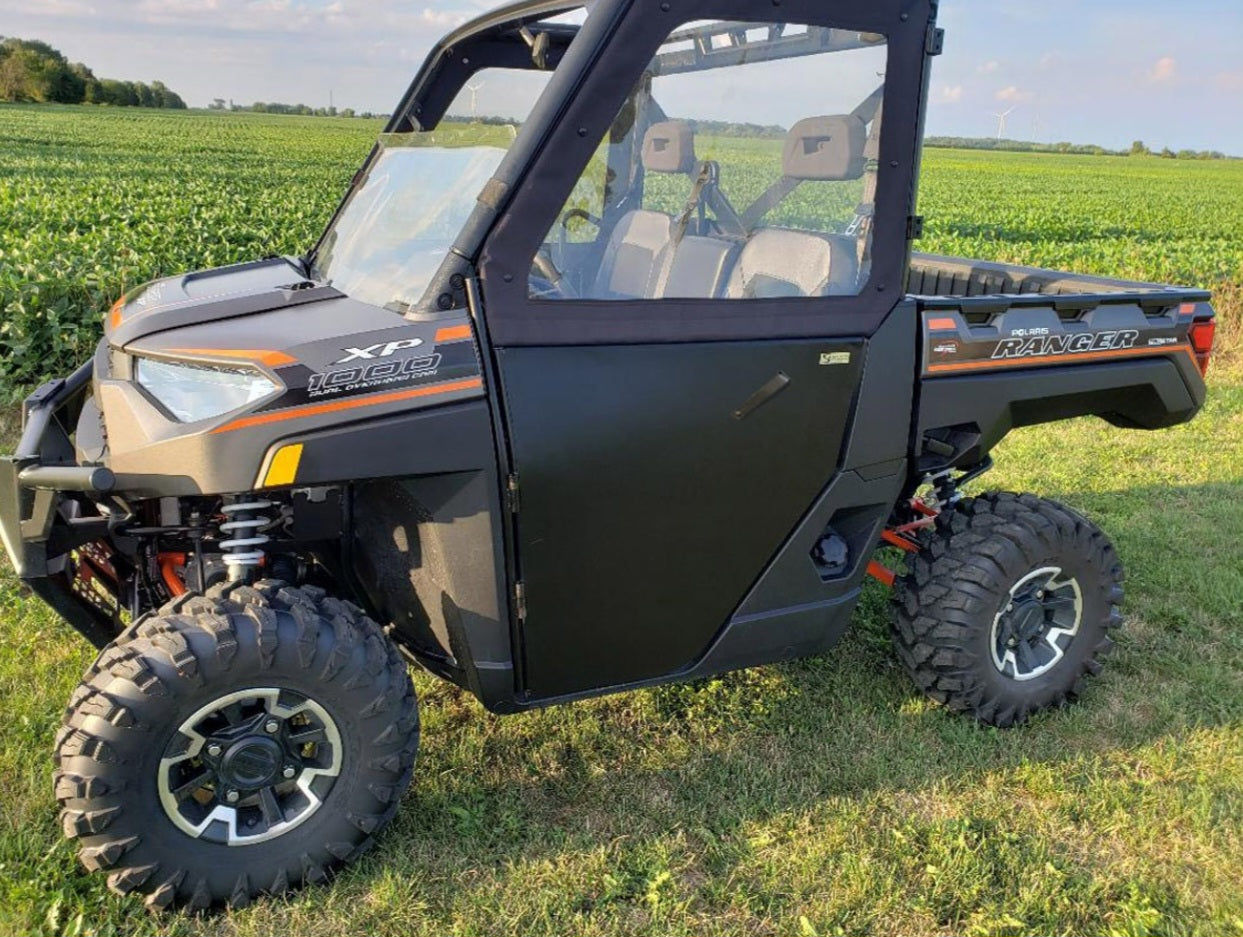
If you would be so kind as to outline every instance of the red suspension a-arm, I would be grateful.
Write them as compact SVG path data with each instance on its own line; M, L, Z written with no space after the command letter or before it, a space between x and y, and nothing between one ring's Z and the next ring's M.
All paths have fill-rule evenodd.
M915 513L922 515L920 519L897 527L886 528L881 537L883 543L897 548L907 553L918 553L920 548L915 537L918 531L935 525L940 510L931 507L919 498L913 498L909 505ZM868 566L867 573L888 587L892 587L898 573L873 559Z

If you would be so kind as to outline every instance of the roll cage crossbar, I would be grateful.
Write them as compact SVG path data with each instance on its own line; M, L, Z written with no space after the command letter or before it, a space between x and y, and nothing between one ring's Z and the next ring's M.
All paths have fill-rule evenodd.
M757 25L739 22L723 22L689 28L671 34L666 45L692 44L688 47L659 53L651 70L652 76L659 76L704 71L758 62L773 61L870 47L883 43L886 39L883 35L825 27L810 27L798 32L791 32L788 24Z

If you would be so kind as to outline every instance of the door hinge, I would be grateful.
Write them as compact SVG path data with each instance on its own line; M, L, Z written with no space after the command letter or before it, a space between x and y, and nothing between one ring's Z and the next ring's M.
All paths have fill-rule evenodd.
M938 56L942 54L944 49L944 45L945 29L934 26L929 26L926 41L926 53L930 56Z
M921 239L924 234L925 221L924 216L908 216L907 231L907 240L912 241Z
M519 476L514 473L507 476L505 497L507 508L511 514L517 514L519 510Z
M521 581L517 581L514 586L514 596L515 614L520 622L525 622L527 615L525 583Z

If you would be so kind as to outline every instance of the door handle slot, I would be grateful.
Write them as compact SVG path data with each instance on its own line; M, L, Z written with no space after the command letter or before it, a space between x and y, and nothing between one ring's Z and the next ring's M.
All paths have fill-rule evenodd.
M778 372L775 376L756 392L732 414L735 419L741 421L757 410L791 384L791 379L783 372Z

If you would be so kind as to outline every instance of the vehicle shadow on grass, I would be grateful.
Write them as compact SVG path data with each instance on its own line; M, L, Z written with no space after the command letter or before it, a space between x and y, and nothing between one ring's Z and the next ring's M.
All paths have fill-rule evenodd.
M1093 772L1082 766L1166 743L1176 746L1194 730L1243 724L1243 689L1237 674L1243 655L1243 573L1235 561L1235 534L1243 525L1243 481L1181 488L1158 487L1110 492L1066 492L1063 499L1107 528L1129 570L1128 628L1114 657L1078 707L1039 716L1018 730L985 729L925 702L893 660L888 646L886 593L870 588L846 640L823 658L752 670L691 685L670 686L523 716L491 718L457 689L424 681L425 746L413 789L376 856L346 876L360 885L376 876L409 876L412 882L487 869L503 879L514 866L589 855L602 848L622 870L679 847L696 856L700 876L717 881L753 855L753 831L785 827L808 815L825 821L898 826L912 814L951 811L994 787L1024 786L1015 776L1050 766L1069 773L1090 794ZM599 886L572 885L585 909L603 898Z

